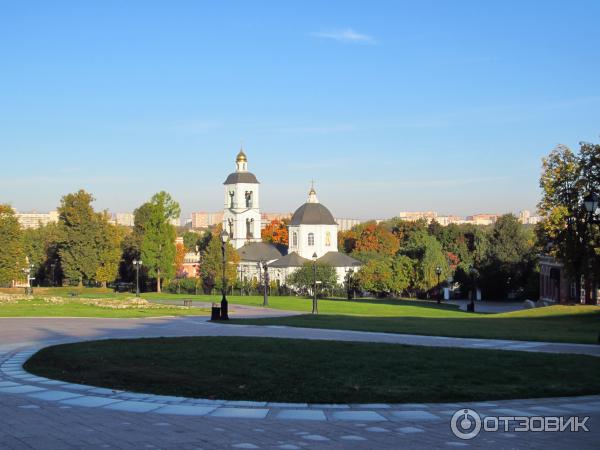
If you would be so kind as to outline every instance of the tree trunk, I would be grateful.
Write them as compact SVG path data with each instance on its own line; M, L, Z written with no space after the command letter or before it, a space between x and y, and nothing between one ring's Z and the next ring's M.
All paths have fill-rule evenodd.
M160 270L157 270L157 284L156 291L157 293L161 293L161 283Z
M78 287L83 287L82 277L80 276L79 278Z
M101 285L103 289L104 288L107 288L107 281L102 281Z

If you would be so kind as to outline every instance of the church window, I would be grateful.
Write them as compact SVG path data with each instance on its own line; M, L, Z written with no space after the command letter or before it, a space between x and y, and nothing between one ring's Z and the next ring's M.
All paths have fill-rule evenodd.
M308 236L308 245L310 246L314 246L315 244L314 233L309 233Z
M246 207L249 208L251 208L253 203L253 195L252 191L246 191L245 194Z
M331 235L330 231L327 231L326 234L326 246L331 246Z
M298 237L297 232L293 232L292 237L292 243L293 247L297 247L298 245Z

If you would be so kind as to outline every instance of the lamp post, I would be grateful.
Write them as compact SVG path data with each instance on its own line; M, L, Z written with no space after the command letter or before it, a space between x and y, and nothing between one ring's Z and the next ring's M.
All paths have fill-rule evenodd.
M354 290L351 284L352 282L353 269L349 268L346 273L346 278L347 298L348 300L352 300L354 296Z
M596 224L600 224L600 217L598 217L597 212L600 205L600 198L598 194L593 191L584 197L583 201L583 205L587 213L586 219L587 223L587 230L589 230L589 226ZM585 298L586 304L589 301L594 300L597 304L597 296L595 292L595 286L593 286L591 278L589 274L593 271L590 270L590 251L589 246L586 246L585 257L586 261L585 262L586 293Z
M437 282L438 294L437 303L440 304L441 302L441 296L440 277L442 273L442 268L438 266L437 266L435 270L437 277Z
M221 240L222 260L222 295L220 316L220 320L228 320L228 302L226 296L227 283L226 276L226 245L229 239L229 235L224 229L220 236Z
M316 252L312 254L313 266L313 297L312 314L318 314L317 294L316 289L317 289L316 274L316 266L317 256Z
M476 277L478 272L475 268L472 265L469 271L471 277L472 287L471 300L469 305L468 306L467 310L470 312L475 312L475 299L477 294Z
M266 261L262 260L261 263L263 270L263 276L264 274L263 281L264 284L263 289L263 307L268 307L268 290L269 282L268 267Z
M136 297L140 297L139 277L139 272L140 268L142 265L142 263L141 259L134 259L132 262L136 270Z

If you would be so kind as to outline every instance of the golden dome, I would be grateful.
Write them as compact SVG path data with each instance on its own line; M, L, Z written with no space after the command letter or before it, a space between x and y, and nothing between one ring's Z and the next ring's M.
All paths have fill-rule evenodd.
M237 156L236 161L237 162L247 162L247 158L244 152L243 153L243 149L240 149L240 150Z

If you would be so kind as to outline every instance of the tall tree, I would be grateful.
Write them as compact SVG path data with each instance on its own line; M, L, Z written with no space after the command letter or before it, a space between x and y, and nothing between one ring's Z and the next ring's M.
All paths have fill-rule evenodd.
M219 236L221 231L220 227L217 227L211 237L206 248L203 252L202 261L200 267L200 275L206 288L210 290L216 287L220 289L223 285L222 268L223 268L221 242ZM231 244L227 242L225 250L226 266L226 270L225 275L228 286L232 286L237 277L237 268L240 258L237 252Z
M78 281L79 286L83 286L83 279L90 280L94 278L99 264L99 222L91 204L94 199L92 195L83 190L74 193L65 195L61 200L61 204L58 209L59 215L59 225L61 236L59 248L62 270L67 278Z
M373 252L381 255L394 256L397 252L399 248L399 243L395 236L388 230L384 227L373 222L364 227L357 238L353 252L362 253L369 253Z
M175 247L176 232L174 226L169 223L169 214L165 209L165 204L162 202L151 202L149 206L144 205L140 208L149 213L145 223L142 237L140 250L141 258L149 276L156 278L156 291L161 293L162 280L172 278L175 273L175 267L176 245Z
M6 204L0 204L0 285L10 285L13 281L24 278L22 270L25 266L25 257L23 245L23 239L21 229L12 207Z
M593 293L594 275L599 271L600 263L597 249L600 233L597 225L589 225L587 211L582 206L583 200L587 194L600 192L600 184L598 164L600 157L600 145L582 143L579 154L575 154L567 147L562 145L555 148L542 162L542 175L539 183L544 193L538 207L543 220L537 227L539 241L549 253L561 261L569 275L574 279L578 286L582 278L585 283L586 303L594 303Z
M536 253L533 244L532 233L521 224L516 216L509 214L499 217L489 233L489 244L486 258L478 268L480 275L480 283L487 297L496 298L505 298L508 293L526 285L529 277L533 276L535 265Z
M98 266L96 270L95 280L101 283L103 287L106 287L107 283L116 279L118 275L120 262L122 255L122 249L121 245L125 234L121 227L110 223L107 212L97 215L99 233L98 240Z
M412 287L418 291L423 292L427 291L436 286L438 277L436 271L437 267L442 268L441 279L446 278L449 274L449 267L448 262L440 244L435 237L431 236L425 231L421 230L411 234L405 244L401 249L401 253L415 261L414 277Z
M34 268L36 281L37 284L60 284L62 277L62 272L60 267L59 246L61 240L60 235L59 225L55 223L50 223L33 229L27 229L23 230L23 235L25 252Z

